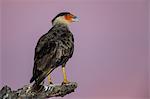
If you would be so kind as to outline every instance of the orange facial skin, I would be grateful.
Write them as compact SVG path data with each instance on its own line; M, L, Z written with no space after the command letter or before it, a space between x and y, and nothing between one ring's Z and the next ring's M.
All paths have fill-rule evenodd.
M74 16L70 14L66 15L65 14L65 19L70 22L72 22L72 20Z

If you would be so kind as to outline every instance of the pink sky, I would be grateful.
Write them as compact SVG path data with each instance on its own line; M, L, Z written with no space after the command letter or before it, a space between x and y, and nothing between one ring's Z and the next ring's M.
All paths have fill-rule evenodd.
M76 81L79 85L76 92L64 97L64 99L148 99L148 95L150 94L148 90L149 82L149 77L148 72L150 71L148 56L149 51L148 40L148 33L150 33L150 27L148 27L148 6L148 0L81 0L74 0L70 1L66 0L62 1L56 0L43 0L45 1L37 0L3 0L1 8L2 8L2 12L0 16L2 20L1 24L0 41L1 46L0 48L1 54L0 75L2 75L0 79L1 83L0 88L5 85L11 86L14 90L15 89L19 88L28 83L32 75L33 62L34 50L36 43L40 36L47 32L51 27L51 19L57 14L62 11L69 11L80 17L80 22L72 24L70 27L74 35L75 39L75 52L72 59L68 62L67 66L67 72L68 76L71 81ZM59 68L52 73L52 78L55 83L62 83L62 76L61 69ZM58 97L53 99L59 99Z

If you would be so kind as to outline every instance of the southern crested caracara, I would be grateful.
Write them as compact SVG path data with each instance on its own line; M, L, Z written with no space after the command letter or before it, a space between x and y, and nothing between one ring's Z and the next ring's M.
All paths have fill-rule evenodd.
M70 23L78 21L77 17L72 14L68 12L63 12L59 14L52 20L52 23L53 27L45 34L40 38L36 46L35 51L34 62L33 75L30 81L31 84L34 80L35 81L33 85L34 87L38 87L44 79L48 76L49 82L49 83L53 83L52 82L50 78L50 73L56 68L60 66L62 66L62 70L64 79L63 84L67 84L69 82L67 79L66 75L65 66L68 60L72 57L74 49L74 40L73 35L69 29L68 26Z

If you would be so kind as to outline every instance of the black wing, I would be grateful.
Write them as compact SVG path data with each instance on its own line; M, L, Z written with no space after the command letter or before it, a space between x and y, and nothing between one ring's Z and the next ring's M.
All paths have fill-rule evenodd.
M47 70L51 71L48 69L50 67L47 65L51 65L51 61L52 59L55 55L57 47L56 37L57 39L57 37L52 34L54 33L48 33L44 35L39 39L39 40L35 49L34 64L33 72L33 76L30 81L31 82L33 82L35 80L41 75L45 72L49 71Z

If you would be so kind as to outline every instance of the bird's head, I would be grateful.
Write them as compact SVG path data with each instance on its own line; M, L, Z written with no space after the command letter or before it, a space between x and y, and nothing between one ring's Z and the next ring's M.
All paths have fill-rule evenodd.
M63 24L68 25L72 23L72 22L76 22L80 20L74 15L69 12L61 12L63 13L59 13L57 16L53 18L52 23L53 25L58 24Z

